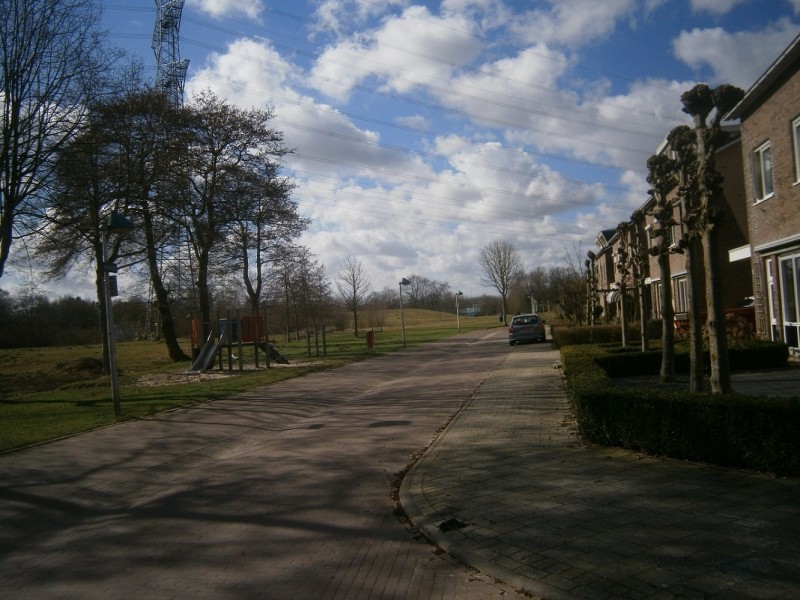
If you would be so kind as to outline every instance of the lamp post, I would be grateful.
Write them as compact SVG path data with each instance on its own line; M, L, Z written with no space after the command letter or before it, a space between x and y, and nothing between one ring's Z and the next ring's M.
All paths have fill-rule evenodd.
M114 328L111 299L112 295L112 288L111 273L116 273L118 269L117 265L108 261L108 239L110 234L124 235L131 231L134 227L133 223L119 213L112 211L102 232L102 255L103 261L102 266L104 281L106 316L108 363L111 387L113 411L115 416L121 416L120 392L116 364L116 356Z
M455 301L457 320L457 327L459 334L460 332L460 326L459 305L459 296L460 296L464 295L462 291L458 291L455 295Z
M403 347L406 347L406 342L404 321L404 317L402 295L402 290L403 286L412 284L409 280L403 277L399 283L400 301L401 325L402 335Z

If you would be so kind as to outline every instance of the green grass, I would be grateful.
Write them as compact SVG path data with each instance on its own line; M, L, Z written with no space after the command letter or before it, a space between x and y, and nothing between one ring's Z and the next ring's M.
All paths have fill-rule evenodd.
M399 311L389 311L384 327L375 329L375 347L371 352L366 346L366 329L357 338L352 331L327 333L327 354L323 356L321 336L318 356L313 338L309 357L305 339L288 342L277 340L277 348L290 360L291 366L266 369L263 353L259 358L259 369L255 368L253 347L243 347L244 370L238 371L238 360L233 360L233 371L228 371L227 355L220 372L217 364L210 374L230 376L217 378L184 374L190 363L171 363L163 343L150 341L120 342L117 347L122 415L115 419L112 409L109 378L96 371L103 355L101 345L92 345L46 348L0 349L0 452L62 437L121 421L221 398L253 388L401 350L403 343ZM410 309L404 311L406 346L410 347L457 334L455 315ZM485 329L500 325L495 317L462 318L461 331ZM154 380L167 381L164 385L143 385ZM181 344L188 351L188 339Z

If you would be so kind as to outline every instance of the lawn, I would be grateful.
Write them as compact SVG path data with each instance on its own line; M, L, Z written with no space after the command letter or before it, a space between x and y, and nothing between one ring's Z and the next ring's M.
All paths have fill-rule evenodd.
M0 349L0 452L54 439L125 420L216 399L275 382L402 350L403 342L399 311L389 311L384 326L374 330L375 345L371 352L367 347L365 329L356 338L352 331L327 333L327 352L323 356L322 339L318 346L311 340L309 357L307 340L276 340L277 349L289 359L290 365L265 368L264 354L260 355L256 369L253 347L242 347L242 369L239 368L239 347L233 347L234 358L229 361L225 352L222 371L217 363L213 370L199 375L187 375L188 363L172 363L162 342L152 341L119 342L117 349L122 415L114 418L111 402L109 378L101 373L102 350L100 345L43 348ZM413 346L458 334L455 315L407 308L404 312L406 346ZM500 325L496 317L462 318L460 322L462 331L492 328ZM183 340L183 346L189 354L189 341Z

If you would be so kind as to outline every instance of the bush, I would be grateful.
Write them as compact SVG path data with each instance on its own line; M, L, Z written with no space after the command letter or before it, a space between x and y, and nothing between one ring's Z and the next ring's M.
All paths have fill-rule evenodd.
M660 350L641 352L634 348L609 347L606 355L597 358L596 362L611 377L650 375L659 375L662 355ZM785 344L765 341L753 340L739 347L729 348L729 362L731 370L754 370L786 367L788 363L788 348ZM687 350L678 350L675 355L675 367L677 373L688 373L690 369L690 359ZM706 350L704 354L704 363L707 372L709 368L709 354Z
M609 354L608 349L595 345L568 346L561 351L568 391L578 423L579 432L583 439L592 443L629 448L682 459L697 460L730 467L743 467L785 474L800 474L800 399L779 399L736 395L718 396L661 389L617 388L603 365L609 365L627 375L633 374L634 369L652 369L651 362L661 357L659 352ZM782 357L783 353L778 345L761 342L739 354L743 363L756 360L754 356ZM628 360L628 368L620 366Z
M572 345L599 344L621 344L622 339L621 324L606 324L605 325L581 326L553 325L551 329L554 347L559 348ZM636 348L640 347L641 329L639 323L632 323L627 327L628 338ZM651 321L647 322L647 332L650 340L661 339L661 320Z

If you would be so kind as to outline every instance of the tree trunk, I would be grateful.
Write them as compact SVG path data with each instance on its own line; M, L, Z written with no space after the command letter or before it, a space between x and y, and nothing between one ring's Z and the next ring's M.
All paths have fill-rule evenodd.
M108 331L106 313L107 310L106 301L107 296L105 292L105 273L102 267L104 259L102 255L102 249L96 251L96 279L95 283L96 287L96 296L98 302L101 336L102 336L103 372L106 375L110 375L108 337Z
M704 230L702 238L703 253L706 275L707 328L709 337L710 372L710 385L712 394L726 394L731 392L731 386L725 317L721 293L721 286L718 280L719 274L718 261L718 244L715 226L710 226Z
M198 282L197 280L200 314L204 340L210 333L212 328L211 325L212 321L211 312L211 296L208 281L209 259L207 252L202 250L197 254L198 262Z
M659 379L662 383L675 381L674 316L674 311L672 303L671 272L668 254L660 253L657 258L661 277L661 302L662 324L662 361Z
M639 295L640 324L641 346L641 351L644 352L648 351L650 346L649 341L648 325L649 315L647 309L647 304L646 293L647 287L643 280L639 283ZM641 275L639 275L637 279L641 279Z
M151 216L146 207L142 212L143 229L145 236L148 268L155 298L165 343L171 360L177 362L190 360L189 356L185 354L178 343L167 290L164 286L158 266L158 260Z
M702 247L698 240L694 238L688 241L685 251L685 259L689 304L688 316L690 344L690 375L689 388L690 392L702 392L704 388L704 366L701 309L699 294L700 289L698 279L701 263Z
M620 299L621 333L621 340L623 348L628 346L628 311L626 305L627 286L623 280L620 284Z

